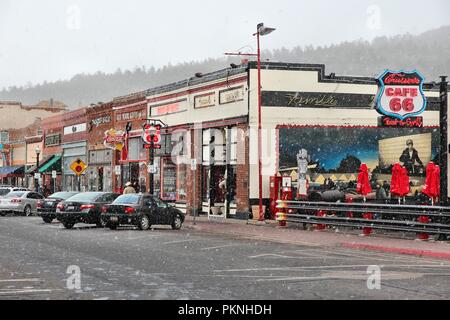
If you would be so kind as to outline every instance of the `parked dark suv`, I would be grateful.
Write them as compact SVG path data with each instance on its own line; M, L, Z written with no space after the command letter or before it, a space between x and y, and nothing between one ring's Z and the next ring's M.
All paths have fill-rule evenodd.
M75 195L61 202L57 205L56 214L57 219L62 222L65 228L70 229L77 223L95 224L99 227L103 227L106 226L102 223L101 216L101 210L104 205L112 203L119 195L119 194L108 192L83 192Z
M141 230L145 230L149 229L151 225L171 225L173 230L180 229L184 221L184 214L179 210L171 206L160 199L149 194L126 194L119 197L111 204L104 206L102 210L102 218L104 222L110 229L114 230L120 225L136 225Z

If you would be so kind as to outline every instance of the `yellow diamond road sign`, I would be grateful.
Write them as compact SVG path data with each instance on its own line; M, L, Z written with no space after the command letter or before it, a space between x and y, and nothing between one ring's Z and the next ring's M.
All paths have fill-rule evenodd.
M81 159L77 159L71 163L70 168L75 174L79 176L86 170L87 166Z

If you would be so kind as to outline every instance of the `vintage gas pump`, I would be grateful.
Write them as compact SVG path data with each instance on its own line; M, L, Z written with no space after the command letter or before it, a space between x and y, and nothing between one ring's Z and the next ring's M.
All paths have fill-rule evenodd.
M283 176L282 179L282 185L281 196L281 200L293 200L292 182L292 178L289 176Z
M282 177L278 175L270 177L270 211L272 219L274 219L276 212L276 205L277 205L276 201L281 199L281 191Z

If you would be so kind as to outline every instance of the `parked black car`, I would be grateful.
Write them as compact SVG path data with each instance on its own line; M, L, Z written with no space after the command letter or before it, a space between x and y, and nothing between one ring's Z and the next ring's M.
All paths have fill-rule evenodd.
M120 225L136 225L141 230L145 230L149 229L151 225L171 225L174 230L180 229L184 221L184 214L179 210L171 206L160 199L149 194L126 194L119 197L111 204L104 206L102 210L102 218L107 226L112 230L116 229Z
M105 225L101 219L101 210L104 205L112 203L120 194L109 192L84 192L75 195L61 202L57 205L56 214L57 219L62 222L65 228L70 229L77 223L95 224L99 227L104 227Z
M80 192L56 192L51 195L47 198L37 201L37 215L42 217L43 221L46 223L50 223L56 218L56 214L57 204L62 201L66 200L71 197L79 193Z

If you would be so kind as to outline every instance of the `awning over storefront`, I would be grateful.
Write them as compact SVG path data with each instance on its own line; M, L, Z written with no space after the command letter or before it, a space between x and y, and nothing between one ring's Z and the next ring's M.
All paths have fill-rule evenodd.
M41 174L50 170L55 170L59 172L61 172L61 166L58 167L60 168L55 168L57 163L61 158L61 155L51 155L46 157L40 162L38 170ZM28 174L32 174L36 172L36 165L29 167L29 169L24 173Z
M50 172L54 170L58 172L59 174L61 171L61 155L54 155L52 159L51 159L45 164L39 168L39 172L41 173L45 173Z
M17 176L22 176L24 173L24 166L3 166L5 167L0 167L0 178L12 177Z

